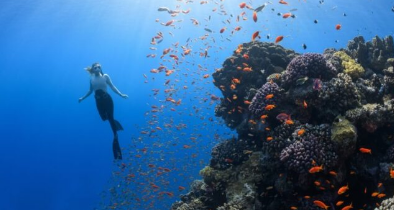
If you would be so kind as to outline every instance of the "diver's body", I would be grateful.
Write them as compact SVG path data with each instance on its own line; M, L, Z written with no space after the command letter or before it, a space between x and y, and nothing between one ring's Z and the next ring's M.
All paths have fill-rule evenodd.
M122 156L118 140L117 130L123 130L123 129L119 122L115 120L113 115L114 107L113 101L111 97L107 92L107 85L117 94L124 98L128 98L128 96L122 93L113 85L109 75L103 73L101 69L101 64L96 63L91 66L93 67L87 69L91 75L90 84L90 88L87 94L79 99L79 103L80 102L90 95L94 90L95 94L96 105L101 118L103 121L108 120L111 126L114 135L113 146L114 159L122 159Z

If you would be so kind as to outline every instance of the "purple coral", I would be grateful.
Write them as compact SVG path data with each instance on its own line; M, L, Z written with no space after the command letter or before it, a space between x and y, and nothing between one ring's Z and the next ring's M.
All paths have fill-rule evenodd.
M317 165L322 165L326 168L330 168L336 166L338 159L337 153L336 155L333 144L329 141L322 140L314 136L310 136L307 138L305 138L299 141L296 141L281 151L280 160L285 163L289 170L293 170L299 173L308 173L309 169L313 167L313 162L316 162Z
M328 80L335 76L337 72L336 68L327 61L324 55L316 53L306 53L293 59L287 67L286 71L282 74L282 84L289 85L296 82L296 80L307 76L311 78L320 78L323 80Z
M265 111L265 109L266 105L271 104L277 104L279 97L280 88L279 87L276 83L272 82L267 82L259 89L253 98L251 103L249 107L249 110L254 114L258 116L262 115ZM267 100L266 97L268 95L273 93L274 97Z

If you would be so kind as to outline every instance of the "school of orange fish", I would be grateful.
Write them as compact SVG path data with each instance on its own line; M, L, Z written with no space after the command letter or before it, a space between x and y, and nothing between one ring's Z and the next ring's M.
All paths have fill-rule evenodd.
M208 162L211 149L215 144L231 135L224 127L222 120L214 116L214 107L219 98L215 93L210 76L218 66L220 51L226 49L226 42L240 31L245 30L244 35L250 37L251 42L261 39L261 30L246 30L242 24L250 16L253 22L259 23L259 13L271 4L288 8L291 3L283 0L263 3L256 1L242 2L228 1L224 4L225 0L207 1L178 0L174 10L164 7L159 8L160 15L167 12L169 17L165 20L155 19L158 31L150 39L150 50L153 52L146 55L147 59L160 59L151 63L159 64L142 75L147 86L159 86L152 89L151 98L146 113L147 125L138 127L140 134L132 138L132 145L124 149L127 156L113 173L113 178L110 189L104 194L103 205L105 209L168 209L172 201L177 200L179 195L186 192L192 180L198 179L198 171ZM168 44L177 37L176 31L181 29L184 25L195 27L196 33L189 32L189 36L201 34L201 36L188 38L185 42L178 41ZM192 4L199 4L205 10L210 9L212 14L208 14L206 18L200 20L192 17L198 13L188 7ZM376 192L367 192L367 188L364 193L371 193L372 197L382 198L386 196L381 190L382 184L378 183ZM295 9L288 9L288 12L281 14L282 19L295 18ZM335 205L343 210L353 209L352 203L346 205L340 199ZM338 196L348 196L349 185L339 187ZM242 82L242 78L233 78L230 87L220 87L233 89ZM211 18L225 18L221 23L225 26L210 25ZM328 205L321 201L315 199L314 204L323 209L329 209ZM316 165L309 170L310 173L319 173L324 167ZM238 69L246 72L255 71L245 63ZM278 35L273 42L279 43L286 39L286 35ZM289 116L282 116L285 124L294 124ZM360 153L371 154L371 150L367 148L359 148ZM240 12L236 15L227 13L226 7L231 7L234 12ZM333 23L333 30L341 30L342 25ZM264 108L269 111L276 108L273 103ZM315 185L323 188L321 181L315 181ZM239 45L235 52L242 52L242 45ZM297 134L301 136L306 131L302 128ZM394 169L390 169L390 176L394 179ZM308 103L303 100L302 106L307 109ZM330 175L336 176L336 171L330 171ZM271 94L265 97L269 99L276 96ZM324 185L331 186L327 179ZM266 141L271 141L273 137L267 137ZM262 115L261 120L265 119L268 115ZM233 95L233 100L237 100L237 95ZM243 101L247 106L251 101ZM296 210L297 206L292 206L291 210ZM242 56L247 60L248 54ZM166 205L164 200L170 200ZM305 196L306 200L311 197ZM297 1L303 3L307 1ZM231 163L230 159L226 162Z

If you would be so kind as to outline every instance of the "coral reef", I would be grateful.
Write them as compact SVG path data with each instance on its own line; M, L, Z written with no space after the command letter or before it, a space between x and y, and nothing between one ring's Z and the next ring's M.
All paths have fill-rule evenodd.
M393 209L394 201L394 113L394 53L393 38L390 36L383 39L377 37L366 43L362 37L357 37L350 41L347 48L340 51L328 48L323 54L311 53L301 55L276 45L257 41L240 45L234 54L224 62L223 68L213 74L215 85L222 91L223 97L215 111L217 116L222 117L229 128L235 129L239 137L218 143L213 149L210 164L200 171L203 181L194 182L189 193L181 196L181 200L173 204L172 210L206 209L233 210L247 209L282 210L292 209L305 210L323 209L318 206L341 209L345 207L357 209Z
M279 87L276 83L272 82L266 82L261 88L257 90L257 92L253 98L251 103L249 107L249 111L257 116L260 116L269 111L265 109L267 105L272 104L276 104L278 103L280 98L280 94L279 94L281 91ZM265 98L272 93L276 97L270 98Z
M364 68L348 55L343 51L339 51L333 54L336 56L340 58L342 62L341 63L344 70L342 71L352 77L354 79L356 79L360 77L364 74L365 71Z
M233 55L225 60L222 68L213 73L214 85L222 91L223 97L220 104L216 108L215 112L216 116L222 117L225 121L227 126L232 129L242 130L245 123L243 123L248 116L243 113L248 112L249 104L244 101L252 101L253 98L257 90L265 84L267 76L276 73L280 73L285 70L289 62L298 54L293 51L285 49L282 46L271 43L257 42L250 42L240 45ZM247 63L249 69L246 71L243 63ZM234 82L234 78L239 79L240 83ZM233 100L233 95L237 95L237 100ZM247 57L243 55L248 55Z
M380 73L384 69L386 61L390 58L394 58L394 52L393 37L391 36L385 37L383 40L377 36L373 38L371 42L366 42L362 36L356 37L348 43L347 49L352 58L355 58L357 62L358 62L363 66L369 68L374 71Z
M336 75L337 71L331 63L327 62L326 58L322 54L312 53L308 53L298 56L291 61L287 67L285 72L282 75L282 83L285 87L295 82L299 79L307 76L311 78L320 78L323 80L328 80L332 78L332 77Z

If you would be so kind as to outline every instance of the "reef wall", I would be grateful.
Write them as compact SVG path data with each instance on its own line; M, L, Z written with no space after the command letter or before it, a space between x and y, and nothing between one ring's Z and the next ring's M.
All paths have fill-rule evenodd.
M210 165L199 171L204 180L196 180L192 185L189 193L181 196L181 200L173 204L172 210L216 209L220 210L257 209L277 210L286 209L341 209L345 207L359 209L394 209L394 151L393 130L394 114L394 53L393 38L390 36L383 39L376 37L370 42L365 42L363 37L357 37L350 41L346 49L327 49L323 54L311 53L300 55L277 44L256 41L242 44L235 50L233 55L224 61L223 66L213 74L214 85L221 90L223 96L215 111L216 115L223 118L229 128L236 129L239 137L222 142L213 148Z

